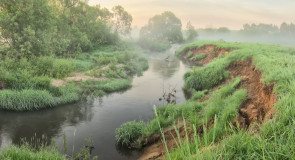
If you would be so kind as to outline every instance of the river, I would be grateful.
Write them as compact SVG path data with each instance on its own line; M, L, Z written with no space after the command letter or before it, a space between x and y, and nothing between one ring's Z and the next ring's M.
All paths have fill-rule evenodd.
M11 144L19 144L23 138L31 142L36 142L40 139L45 142L50 143L52 138L59 147L62 152L63 148L63 135L66 134L67 150L67 154L70 155L74 154L82 147L87 144L85 140L91 137L94 147L91 155L97 155L100 160L113 160L136 159L141 155L140 151L134 151L123 148L116 145L115 136L115 129L119 127L123 122L134 120L140 120L147 121L153 117L153 105L160 106L164 105L164 101L159 101L159 98L162 96L163 92L176 87L176 103L184 103L186 99L182 90L183 82L183 76L190 68L174 56L175 46L165 53L153 53L148 56L149 62L149 69L144 72L142 76L134 78L132 82L133 87L123 92L115 93L99 98L89 99L78 103L61 106L51 109L29 112L20 112L0 111L0 150ZM164 59L169 56L168 61Z

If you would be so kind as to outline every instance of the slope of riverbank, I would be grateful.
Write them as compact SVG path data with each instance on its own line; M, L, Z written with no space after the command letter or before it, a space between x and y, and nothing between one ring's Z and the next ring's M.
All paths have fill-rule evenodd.
M182 58L195 63L207 57L200 65L203 66L195 68L184 75L185 82L184 89L192 92L192 97L186 104L180 105L171 105L155 108L156 117L145 124L137 125L129 124L129 128L136 126L138 131L137 135L131 139L127 139L132 143L137 142L138 146L144 146L142 159L235 159L239 158L246 159L292 159L295 154L291 149L295 140L293 137L294 127L293 121L294 113L292 101L294 98L294 89L295 80L293 75L295 66L294 57L295 50L292 48L275 45L244 43L210 42L199 42L185 45L176 51L177 55ZM161 129L169 126L176 126L169 129ZM202 58L195 58L202 54ZM116 136L121 136L119 131ZM129 133L135 132L130 129Z

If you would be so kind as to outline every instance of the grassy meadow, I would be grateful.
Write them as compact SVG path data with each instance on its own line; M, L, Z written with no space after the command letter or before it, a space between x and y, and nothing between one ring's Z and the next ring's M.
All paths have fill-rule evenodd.
M140 144L142 140L155 134L161 133L163 137L163 143L166 148L165 159L294 159L295 155L294 146L295 139L294 134L295 121L294 103L295 81L294 77L295 69L295 63L294 58L295 52L294 48L275 45L248 43L237 43L201 41L184 45L176 51L176 55L181 56L182 53L204 45L215 45L220 48L234 49L231 53L214 59L212 62L202 67L195 68L184 75L185 84L183 89L188 90L192 93L192 97L184 104L176 105L172 104L165 106L159 106L155 107L155 118L146 123L140 122L135 123L128 122L122 125L116 132L117 142L130 147L137 142L140 147L146 144ZM271 82L275 83L273 91L278 99L274 106L274 117L271 119L267 119L261 124L252 123L248 129L244 129L238 125L233 123L238 115L238 109L243 102L248 97L246 88L241 87L237 87L243 81L243 77L229 77L229 72L227 68L231 64L236 61L246 60L253 57L253 65L262 72L262 83L266 84ZM176 135L173 137L177 147L168 150L165 134L163 130L169 126L175 126ZM180 136L181 129L177 127L180 120L184 122L185 136ZM121 131L124 127L125 132Z

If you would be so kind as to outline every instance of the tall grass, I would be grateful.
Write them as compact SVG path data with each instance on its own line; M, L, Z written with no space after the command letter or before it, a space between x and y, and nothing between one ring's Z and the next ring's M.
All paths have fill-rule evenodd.
M42 148L38 150L33 149L29 146L27 145L23 145L19 147L15 146L11 146L7 148L3 149L3 150L0 155L0 159L5 160L41 160L39 159L46 160L65 160L67 159L66 156L62 155L54 148Z
M65 104L77 101L79 98L77 90L72 86L68 86L64 88L57 89L60 95L59 97L55 97L53 94L46 90L38 90L28 89L19 91L15 90L4 90L0 91L0 108L2 109L18 111L33 110L57 106L58 105Z

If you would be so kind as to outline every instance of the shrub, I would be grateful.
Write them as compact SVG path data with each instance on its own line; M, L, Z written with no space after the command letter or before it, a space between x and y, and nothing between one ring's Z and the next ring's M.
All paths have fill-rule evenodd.
M50 88L51 78L50 78L47 76L39 76L37 77L33 77L32 82L33 84L34 82L35 86L34 88L37 89L46 89Z
M72 60L64 59L57 59L53 62L52 75L53 77L58 78L63 78L70 75L75 69L75 66L73 61Z
M35 60L37 61L34 62L36 66L36 74L39 75L46 75L51 76L51 72L53 67L53 63L54 61L53 57L41 57Z
M138 122L134 121L130 121L130 122L125 123L120 126L120 127L116 129L116 139L117 143L121 144L122 145L130 147L131 143L142 135L143 130L144 126L144 122L142 121Z
M199 61L205 58L206 56L206 54L202 53L196 56L195 57L195 61Z

